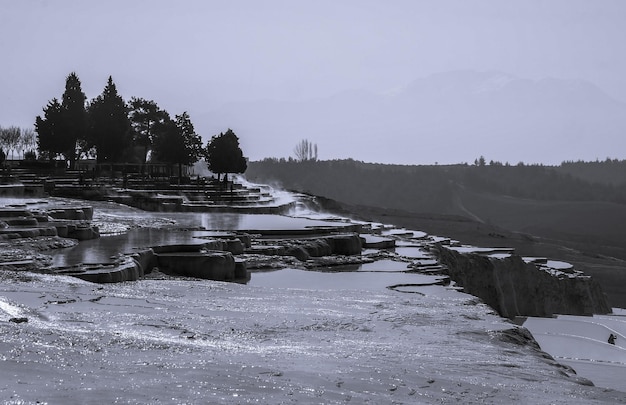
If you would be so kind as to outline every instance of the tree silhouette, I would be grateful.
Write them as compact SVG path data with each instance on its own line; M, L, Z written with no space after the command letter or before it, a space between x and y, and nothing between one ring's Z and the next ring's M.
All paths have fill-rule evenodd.
M127 150L131 143L131 125L128 115L127 107L122 97L118 95L116 87L110 75L107 84L105 87L102 94L95 98L90 104L88 108L89 137L86 147L93 147L97 150L97 163L112 162L121 162Z
M13 160L13 151L17 149L19 146L21 135L21 128L14 126L4 128L0 128L0 145L6 149L7 151L11 153L11 157Z
M476 166L484 167L486 164L486 159L482 155L477 159L475 159L474 164Z
M87 135L87 115L85 107L85 103L86 97L81 88L81 82L74 71L67 76L66 81L65 90L62 96L61 109L61 123L62 129L58 135L57 141L60 149L73 168L75 164L77 156L77 143L79 139L85 139Z
M297 160L302 161L307 161L311 160L316 161L317 159L317 144L314 144L306 139L303 139L298 143L294 149L294 153Z
M189 165L197 162L202 155L202 141L200 136L195 132L194 127L187 112L175 116L175 121L168 118L160 122L156 122L154 126L154 143L153 148L155 160L179 165L178 166L178 172L179 184L182 177L182 165Z
M25 153L28 151L32 152L36 145L36 139L34 131L32 128L23 128L19 144L19 147L22 153L22 155L25 159Z
M170 119L169 114L165 111L160 109L155 101L132 97L129 105L130 111L129 116L133 132L133 144L143 149L142 163L146 163L148 154L152 148L154 141L156 125Z
M57 98L53 98L43 110L44 114L44 117L36 116L35 129L38 135L37 138L38 148L41 154L46 155L51 160L55 158L58 154L62 153L61 145L57 141L63 128L62 121L62 108Z
M71 167L75 165L77 154L77 144L79 140L83 140L87 135L87 126L85 104L86 97L81 88L81 83L76 73L72 72L66 78L65 90L60 104L56 98L50 101L44 109L44 117L38 116L36 120L35 129L38 135L39 149L51 159L59 155L70 161Z
M247 162L240 147L238 138L232 130L228 129L225 133L221 133L213 137L208 143L206 149L206 157L208 169L218 174L218 182L221 174L236 173L244 173L247 168Z

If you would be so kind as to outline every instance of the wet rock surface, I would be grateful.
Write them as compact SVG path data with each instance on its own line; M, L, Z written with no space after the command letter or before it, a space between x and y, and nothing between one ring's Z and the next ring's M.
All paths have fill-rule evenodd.
M0 218L2 222L0 229L0 239L35 238L42 236L57 236L66 237L78 240L86 240L99 237L99 230L89 222L93 216L93 208L87 205L71 206L60 204L53 205L43 200L30 204L32 207L0 207Z
M0 375L0 394L12 401L63 403L348 403L432 403L453 402L476 403L626 403L626 394L593 387L536 348L536 342L476 298L460 292L447 278L447 268L437 260L433 248L438 244L456 245L452 240L406 231L395 232L381 224L358 224L359 232L347 233L345 226L310 229L304 234L279 237L260 234L206 235L197 242L145 246L117 257L117 263L132 266L135 275L115 284L98 284L59 274L53 276L14 269L0 272L0 331L3 335ZM270 275L285 279L290 272L297 276L288 287L271 281L265 286L224 283L174 271L175 263L182 257L209 255L218 246L220 257L228 257L236 277ZM114 208L101 215L96 208L93 223L100 229L128 229L145 226L168 226L179 232L190 226L162 216L120 217ZM92 263L77 269L77 273L110 273L109 263ZM171 267L158 263L157 250L172 255ZM370 242L393 241L394 248L366 244ZM320 286L313 281L324 277L331 286ZM47 269L43 261L31 269ZM28 322L9 321L27 318ZM361 279L373 280L359 285Z

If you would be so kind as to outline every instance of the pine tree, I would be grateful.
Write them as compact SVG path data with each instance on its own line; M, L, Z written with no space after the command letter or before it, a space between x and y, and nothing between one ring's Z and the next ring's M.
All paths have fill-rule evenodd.
M109 77L108 82L104 89L102 94L95 98L90 104L88 108L88 118L89 142L87 147L93 146L96 150L98 163L111 162L121 162L131 142L132 138L132 130L130 121L128 117L128 109L122 97L118 95L116 87L111 77Z
M77 142L87 137L87 116L85 106L86 97L81 88L81 83L75 72L71 72L66 79L65 91L62 96L61 131L58 137L59 146L65 156L70 162L70 166L74 168L77 156Z
M169 119L156 123L154 127L155 134L153 147L155 159L159 161L178 165L178 171L179 183L182 177L182 165L189 165L197 162L203 153L201 137L196 133L193 125L187 112L175 116L175 121L168 118Z
M79 140L83 140L87 135L87 128L85 104L86 97L81 88L81 83L76 73L72 72L66 78L65 90L60 103L56 98L50 101L44 109L44 117L36 117L35 129L38 135L39 150L45 155L52 159L59 155L70 161L71 167L75 165L77 154L77 144Z
M46 156L51 160L55 158L58 154L62 153L61 147L57 140L61 135L63 125L62 122L62 107L57 98L53 98L43 110L44 112L44 117L36 116L35 129L37 133L37 142L40 153Z

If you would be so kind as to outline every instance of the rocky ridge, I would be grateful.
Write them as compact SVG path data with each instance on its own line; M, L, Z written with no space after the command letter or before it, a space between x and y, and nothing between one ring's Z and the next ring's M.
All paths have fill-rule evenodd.
M611 313L611 309L599 284L590 277L572 268L554 268L549 266L547 260L526 260L522 257L514 254L490 257L489 252L478 252L470 250L462 253L439 244L436 248L439 259L446 267L449 275L465 292L477 296L497 311L500 315L511 319L520 316L550 317L556 314L567 314L586 315Z

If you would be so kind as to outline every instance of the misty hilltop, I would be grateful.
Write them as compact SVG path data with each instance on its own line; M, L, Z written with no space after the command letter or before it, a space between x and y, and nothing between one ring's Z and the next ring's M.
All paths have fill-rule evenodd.
M200 127L217 129L228 126L248 135L244 147L252 161L268 157L290 157L298 140L306 138L319 145L320 159L352 158L372 162L406 164L471 162L479 156L514 164L520 161L553 164L568 160L614 157L617 150L626 150L626 105L608 96L602 89L587 81L549 78L538 80L525 79L499 72L453 71L418 79L403 87L381 94L360 90L342 92L326 98L296 102L263 100L228 104L210 112L194 114Z

